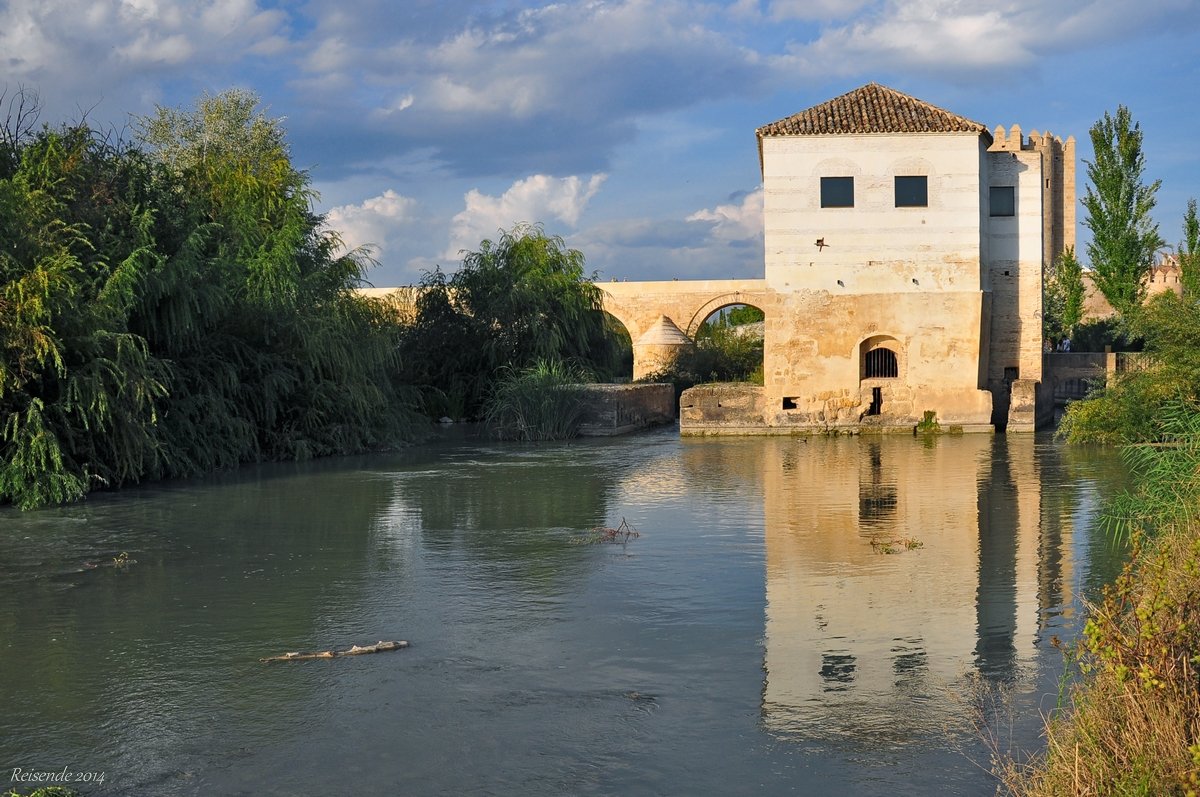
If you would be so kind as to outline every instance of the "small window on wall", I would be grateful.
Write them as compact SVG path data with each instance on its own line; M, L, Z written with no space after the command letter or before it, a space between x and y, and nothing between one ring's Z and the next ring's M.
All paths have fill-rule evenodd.
M895 176L895 207L926 207L928 203L927 176Z
M1011 217L1015 215L1015 188L1011 186L994 186L989 188L989 197L990 217Z
M878 348L865 353L865 378L896 378L898 374L898 361L895 352L887 348Z
M846 208L854 206L854 177L822 177L820 181L821 203L821 208Z

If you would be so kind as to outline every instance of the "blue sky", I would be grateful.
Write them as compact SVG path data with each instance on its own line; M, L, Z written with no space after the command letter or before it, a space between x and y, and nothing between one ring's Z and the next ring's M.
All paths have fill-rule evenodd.
M159 105L188 106L202 93L237 87L255 91L271 116L285 116L295 164L309 171L330 223L352 244L371 244L379 264L370 277L378 286L412 283L435 264L452 271L461 252L519 221L538 222L582 251L603 280L762 277L761 194L754 129L874 80L993 127L1013 124L1078 139L1079 195L1084 193L1089 126L1106 111L1125 103L1144 130L1148 179L1163 179L1156 216L1165 240L1177 242L1188 197L1200 197L1200 154L1195 135L1200 79L1200 0L881 0L738 0L724 3L681 0L565 0L553 3L453 0L298 2L282 0L4 0L0 6L0 86L37 90L47 123L80 118L120 128Z

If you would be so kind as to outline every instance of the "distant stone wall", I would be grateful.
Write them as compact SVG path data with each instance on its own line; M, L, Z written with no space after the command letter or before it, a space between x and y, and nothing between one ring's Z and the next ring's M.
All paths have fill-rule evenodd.
M670 384L594 384L585 386L584 417L578 433L582 436L606 436L623 434L657 425L671 423L675 420L676 412L674 386Z

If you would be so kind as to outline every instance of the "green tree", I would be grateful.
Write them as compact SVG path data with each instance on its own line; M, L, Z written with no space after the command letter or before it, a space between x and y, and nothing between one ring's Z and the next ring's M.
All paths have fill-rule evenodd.
M493 240L483 240L478 251L467 252L460 267L451 277L438 270L425 276L416 319L403 347L404 372L412 384L434 389L435 403L430 409L457 417L475 416L500 368L525 369L541 362L567 361L603 375L612 373L619 353L601 307L601 293L585 270L583 253L567 247L560 237L547 235L539 225L520 224Z
M195 474L248 461L348 453L400 441L413 430L407 390L396 380L400 322L396 308L356 295L367 262L360 254L340 255L340 243L312 210L307 176L291 166L281 126L263 118L240 92L208 99L195 113L160 111L146 141L129 145L81 125L9 136L7 168L0 164L0 340L0 500L28 507L74 499L91 489L155 478ZM194 134L215 118L220 136Z
M1094 152L1094 160L1086 163L1089 183L1083 202L1085 213L1084 224L1093 232L1087 251L1097 286L1116 310L1124 317L1139 307L1145 291L1143 280L1164 242L1150 216L1161 180L1146 185L1143 180L1145 165L1140 126L1133 122L1129 110L1122 104L1114 116L1107 113L1089 130Z
M1068 248L1060 255L1045 282L1043 314L1043 336L1057 342L1063 337L1072 337L1083 316L1084 287L1082 279L1082 267L1075 255L1073 248Z
M1177 249L1178 264L1182 273L1182 278L1185 290L1193 299L1200 297L1200 218L1197 214L1197 201L1193 197L1188 202L1183 224L1183 239Z

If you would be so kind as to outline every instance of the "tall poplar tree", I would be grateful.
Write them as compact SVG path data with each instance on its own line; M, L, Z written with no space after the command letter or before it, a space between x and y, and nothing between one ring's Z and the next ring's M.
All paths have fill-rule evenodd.
M1145 185L1143 177L1145 163L1140 126L1134 122L1128 109L1121 104L1113 116L1107 112L1090 130L1095 160L1086 162L1089 183L1083 202L1085 213L1084 224L1092 231L1092 240L1086 248L1097 286L1123 318L1140 305L1145 292L1143 278L1153 265L1155 255L1164 242L1150 216L1161 180Z
M1188 201L1187 210L1184 217L1183 230L1184 237L1177 250L1178 264L1181 270L1184 287L1193 299L1200 298L1200 218L1197 214L1197 200L1193 198Z

